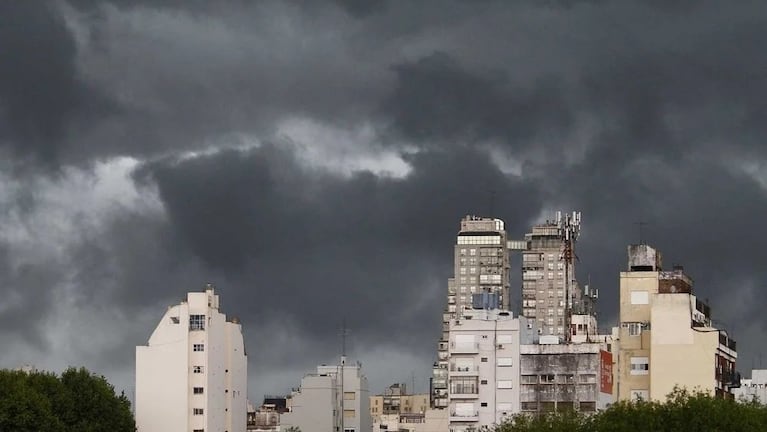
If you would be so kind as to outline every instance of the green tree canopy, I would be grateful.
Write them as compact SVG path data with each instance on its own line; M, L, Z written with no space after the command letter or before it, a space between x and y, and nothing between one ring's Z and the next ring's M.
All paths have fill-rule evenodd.
M60 377L53 373L0 370L0 431L29 432L67 432L71 431L86 432L108 431L119 432L135 432L135 422L131 412L129 400L123 395L116 395L113 386L102 376L96 376L83 368L79 369L69 368Z
M667 402L619 402L612 405L607 409L589 416L575 412L555 413L534 417L527 415L518 415L493 430L496 432L557 432L561 431L576 432L730 432L767 431L767 407L754 401L746 402L716 398L703 393L693 393L678 389L668 396Z

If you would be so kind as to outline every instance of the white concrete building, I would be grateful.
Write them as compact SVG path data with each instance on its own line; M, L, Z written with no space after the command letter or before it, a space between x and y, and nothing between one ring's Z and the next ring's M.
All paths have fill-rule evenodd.
M372 432L372 419L370 413L370 400L367 379L361 372L361 364L351 365L322 365L317 367L317 372L303 377L300 388L294 391L288 401L289 411L281 416L280 425L282 431L295 426L304 432Z
M733 388L732 393L737 400L749 401L755 399L762 404L767 404L767 369L754 369L752 371L750 379L740 379L740 388Z
M187 294L187 300L168 309L149 339L147 346L137 346L136 352L136 423L138 432L245 432L247 412L247 360L241 328L237 319L228 320L219 310L219 296L215 294L212 286L208 285L204 292L192 292Z
M532 343L535 331L525 318L513 318L509 311L495 310L467 310L459 319L452 319L449 324L449 355L448 380L449 384L448 401L450 431L459 432L497 424L520 410L519 386L520 364L520 343Z

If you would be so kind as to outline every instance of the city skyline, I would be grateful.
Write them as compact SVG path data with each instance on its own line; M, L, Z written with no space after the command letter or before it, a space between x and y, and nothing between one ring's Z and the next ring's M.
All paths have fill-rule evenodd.
M747 372L762 353L759 342L767 329L763 243L767 236L755 219L767 210L767 158L764 102L766 56L762 50L767 13L756 1L724 6L704 1L558 1L535 5L500 2L232 2L226 4L139 0L5 2L0 7L0 153L0 313L1 368L29 364L58 372L70 365L87 367L129 393L134 377L133 347L144 344L168 305L211 282L221 294L228 314L241 318L249 360L249 395L256 403L263 393L286 393L306 373L339 357L342 320L350 327L349 357L363 362L372 393L417 375L419 392L427 392L460 219L469 214L501 218L510 239L518 239L561 209L582 211L584 220L577 250L579 280L599 290L599 324L606 329L617 321L619 272L625 270L625 246L643 240L663 251L669 266L680 262L695 278L696 295L713 305L712 316L738 340L739 370ZM521 255L511 254L511 310L520 312Z

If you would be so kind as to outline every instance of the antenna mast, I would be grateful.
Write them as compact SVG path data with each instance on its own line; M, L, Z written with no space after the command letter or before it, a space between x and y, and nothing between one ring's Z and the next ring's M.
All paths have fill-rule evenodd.
M557 225L560 239L562 240L562 251L560 259L564 261L565 311L565 342L568 343L572 340L571 323L572 319L575 275L574 272L574 263L575 257L574 245L580 233L581 213L576 211L563 216L561 212L557 212Z

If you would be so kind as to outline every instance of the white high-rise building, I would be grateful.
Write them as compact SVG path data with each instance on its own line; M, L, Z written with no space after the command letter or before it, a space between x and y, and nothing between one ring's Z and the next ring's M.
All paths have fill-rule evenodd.
M245 432L247 413L247 360L240 322L235 318L229 320L219 310L219 296L215 294L212 286L208 285L204 291L188 293L187 300L168 309L149 339L147 346L137 346L136 351L136 423L138 432Z

